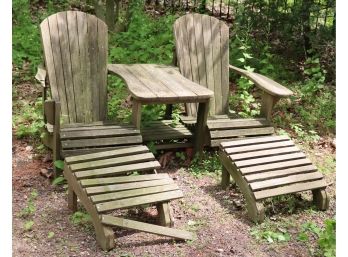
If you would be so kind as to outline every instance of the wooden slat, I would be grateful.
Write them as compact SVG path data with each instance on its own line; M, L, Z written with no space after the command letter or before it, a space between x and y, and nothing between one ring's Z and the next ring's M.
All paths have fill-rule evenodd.
M154 160L155 159L153 154L151 153L143 153L141 154L136 154L127 156L123 156L114 158L111 158L100 160L86 162L73 164L70 165L70 169L73 171L79 171L91 169L96 169L109 167L125 165L126 164L136 163L142 161L142 162Z
M73 127L65 127L61 128L61 131L64 132L71 132L76 131L81 132L79 131L84 131L88 130L89 131L96 130L115 129L136 129L135 126L131 125L99 125L95 126L93 125L87 126L90 124L82 124L84 125ZM73 124L68 124L71 125Z
M221 63L221 43L220 24L219 20L213 17L210 17L211 21L212 44L213 65L214 73L215 89L214 87L215 103L215 108L216 114L224 114L222 106L222 97L221 74L222 70Z
M115 184L102 186L88 187L86 188L86 192L88 195L92 195L104 193L114 192L128 190L133 189L150 187L155 186L172 184L173 182L174 181L170 178L166 178L168 179L163 179L147 181L135 182L129 183Z
M256 165L260 165L270 163L285 161L296 159L305 158L306 156L301 152L297 153L287 154L269 157L258 158L234 162L236 166L240 168Z
M71 57L69 40L68 36L67 17L67 12L58 12L57 15L57 24L61 53L62 68L66 95L68 112L69 114L69 118L70 122L76 122L76 115L75 98L73 78L72 71Z
M97 211L100 213L100 212L104 212L121 208L132 207L134 206L147 204L167 201L176 199L184 197L182 191L178 190L173 191L160 193L130 198L113 201L102 203L96 204Z
M282 177L286 176L291 175L299 174L312 172L317 170L315 166L311 165L305 165L307 166L302 166L290 168L275 170L267 172L263 172L244 176L245 180L250 183L252 182L266 180L266 179L270 179Z
M255 198L256 200L260 200L266 198L285 194L294 193L303 191L316 189L320 188L324 188L327 186L325 181L322 179L317 181L294 184L278 188L263 190L255 192L254 193Z
M122 149L139 145L140 144L136 144L134 145L119 145L106 147L102 147L84 148L73 149L63 150L61 152L61 157L63 158L70 157L74 156L87 154L96 153L107 151L116 150Z
M221 83L222 103L221 101L222 107L222 113L228 113L229 107L228 98L229 100L229 45L229 29L227 25L223 22L219 21L220 29L220 38L221 42L220 44L221 50L220 48L221 56Z
M106 128L106 129L93 130L75 131L63 131L60 133L60 137L62 140L69 139L93 138L99 137L118 136L122 135L124 136L131 135L135 135L139 134L139 130L133 129L110 129Z
M194 13L193 16L193 20L195 37L195 42L197 58L198 71L199 77L199 84L205 87L207 87L207 82L206 73L207 75L206 69L205 56L204 51L203 36L202 19L202 15Z
M177 185L173 183L173 184L164 185L149 187L130 190L123 191L114 193L110 193L95 195L90 197L94 204L95 203L99 203L117 200L127 198L140 196L147 195L164 192L167 192L179 189Z
M80 148L98 146L108 146L115 145L130 144L134 144L141 143L143 138L139 135L137 136L113 137L103 138L84 139L70 140L65 140L61 142L63 149L76 148Z
M113 121L105 120L103 121L98 121L87 123L71 123L62 125L61 128L63 128L68 130L72 129L70 130L78 129L82 127L96 127L108 126L123 127L135 127L131 124L121 124L120 126L119 122Z
M133 164L111 167L96 169L80 171L74 173L75 177L78 179L101 177L117 175L122 174L126 172L141 171L157 169L161 167L158 161L149 161L147 162L137 163Z
M214 130L210 131L210 134L212 139L221 138L236 137L240 136L244 136L265 135L274 133L274 128L272 127L266 127L262 128L253 128L243 129L223 130Z
M67 93L64 82L63 64L62 59L60 42L57 21L57 13L48 18L50 35L51 39L52 52L53 52L54 65L56 81L57 90L59 94L59 102L60 100L62 114L61 115L63 123L70 122L69 111L68 104Z
M218 119L216 120L209 120L207 124L209 129L230 129L234 128L235 129L239 128L262 127L271 126L270 122L265 119L246 119L242 120L238 119L239 120L231 119Z
M202 20L203 38L204 50L206 67L207 87L207 88L213 91L214 92L215 85L214 74L214 63L212 45L212 40L211 27L210 16L206 15L202 15ZM214 97L210 100L209 109L210 107L209 114L210 115L215 115L216 112L215 107L215 94Z
M200 82L198 69L197 54L197 50L195 36L195 27L193 18L193 14L185 15L186 19L186 28L188 37L189 51L190 60L192 77L192 81L198 83Z
M294 143L291 141L280 141L282 142L270 143L259 144L248 146L234 147L226 148L224 149L225 153L230 154L237 153L250 152L262 150L274 149L278 149L283 147L294 146Z
M98 42L97 35L98 37L97 18L92 15L87 15L88 47L88 53L90 68L89 78L87 82L88 89L91 94L91 104L92 120L94 121L99 120L99 115L100 111L99 108L99 104L100 92L97 78L98 74L98 66L97 68L98 62Z
M286 136L269 136L265 137L255 138L239 140L235 141L225 142L221 143L221 146L224 148L235 146L244 146L262 143L268 143L273 142L286 141L290 140L290 138Z
M127 219L119 218L106 215L102 215L102 223L109 226L114 226L141 231L150 233L158 235L173 237L173 238L187 240L192 240L193 238L192 234L189 232L179 230L171 228L164 227L145 223L131 220Z
M140 146L128 147L123 149L108 151L106 151L102 153L97 153L87 154L79 156L73 156L65 158L65 161L69 164L71 164L79 162L92 161L104 159L109 158L113 158L127 155L131 155L136 154L149 152L148 148L145 146Z
M311 164L311 162L307 159L299 159L297 160L292 160L279 162L261 165L249 167L241 168L240 166L239 168L242 174L250 174L263 171L267 171L276 170L284 168L289 168L301 166Z
M124 67L128 70L129 74L130 73L145 85L146 85L153 94L157 96L157 98L165 99L170 98L176 98L177 94L168 88L167 89L166 84L161 83L156 79L155 81L153 76L147 71L147 69L142 68L141 65L133 64L135 65L128 65Z
M237 154L231 154L230 157L232 160L237 161L241 160L257 158L262 157L277 155L285 154L290 153L300 152L300 150L295 146L290 146L288 147L273 149L264 150L249 152Z
M83 122L87 123L92 121L92 116L90 104L92 103L91 96L92 98L89 85L90 81L90 62L88 50L88 33L87 14L82 12L76 12L77 27L78 33L79 55L81 74L79 78L81 81L81 89L78 99L77 104L81 105L79 108L85 110L80 114Z
M72 11L67 11L67 26L68 34L67 36L69 41L70 55L71 60L72 78L72 82L74 86L74 97L76 112L76 122L84 122L84 109L80 102L81 100L80 98L83 93L83 89L82 80L81 76L83 76L81 68L81 63L79 51L80 49L78 36L77 19L76 12Z
M106 117L107 107L107 65L108 43L108 31L107 26L102 20L98 19L97 22L97 27L98 33L97 38L98 42L97 44L98 50L97 54L98 58L97 69L98 69L97 76L97 84L99 87L99 119L103 121Z
M105 178L85 179L79 181L81 185L81 186L86 187L102 185L114 184L123 183L135 182L144 181L155 180L162 179L166 179L170 178L168 174L166 173L161 173L159 174L139 175L129 176L109 177Z
M45 64L50 82L51 94L52 92L52 98L55 100L59 100L59 93L58 91L56 78L54 61L50 35L50 31L49 27L48 18L46 18L40 25L40 30L42 43L44 52Z
M111 64L113 65L108 65L108 69L114 73L122 78L126 83L129 89L132 93L132 94L138 98L141 97L146 97L146 99L151 100L157 100L157 95L153 92L140 81L131 73L130 73L128 69L126 69L127 65L115 64Z
M311 181L320 179L324 178L322 174L318 172L313 172L311 173L301 174L288 176L279 178L269 179L268 179L264 181L259 181L251 183L250 186L253 191L261 190L269 188L279 187L285 185L301 182Z
M198 96L181 83L179 83L175 80L172 79L172 76L168 76L168 73L163 69L163 65L152 64L148 64L146 65L141 65L141 67L147 71L152 77L157 79L160 83L164 85L169 89L174 92L175 92L176 95L180 96L180 99L184 99L183 100ZM186 82L189 83L189 81Z

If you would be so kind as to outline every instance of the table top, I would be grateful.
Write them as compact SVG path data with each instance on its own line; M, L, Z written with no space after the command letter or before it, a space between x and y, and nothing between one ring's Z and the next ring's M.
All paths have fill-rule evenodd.
M121 77L125 81L132 96L139 101L146 103L171 103L194 102L204 102L210 99L213 95L213 91L210 90L196 83L195 83L181 75L177 67L155 64L108 64L108 70L113 73Z

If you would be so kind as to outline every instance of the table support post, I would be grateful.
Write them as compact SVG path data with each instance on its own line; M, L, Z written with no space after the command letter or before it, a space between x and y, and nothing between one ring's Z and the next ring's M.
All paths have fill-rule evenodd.
M198 106L197 121L195 130L194 141L194 154L198 153L200 159L202 157L204 144L205 140L206 132L207 119L209 108L209 100L204 102L200 102Z
M141 103L136 100L133 97L132 108L132 122L134 126L138 129L140 129L141 121Z

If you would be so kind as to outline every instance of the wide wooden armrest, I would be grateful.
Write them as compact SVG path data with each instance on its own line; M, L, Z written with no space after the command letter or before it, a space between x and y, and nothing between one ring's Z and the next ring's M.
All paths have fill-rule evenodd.
M46 81L47 72L45 68L41 63L38 67L38 70L36 75L35 76L36 79L40 82L43 87L47 87L45 80Z
M281 98L282 97L287 97L293 95L293 92L275 81L268 78L267 77L257 73L248 71L243 69L241 69L232 65L229 65L229 68L244 76L254 82L257 87L271 95L274 96Z

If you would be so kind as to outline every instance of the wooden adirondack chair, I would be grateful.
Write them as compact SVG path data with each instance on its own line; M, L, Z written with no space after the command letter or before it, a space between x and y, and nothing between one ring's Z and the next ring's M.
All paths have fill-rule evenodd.
M270 122L272 108L277 101L282 97L290 96L293 93L288 89L274 81L262 75L244 70L231 65L229 65L229 29L226 24L213 17L197 14L188 14L176 20L174 26L174 32L176 52L176 61L181 73L186 77L201 85L203 85L214 91L214 97L210 102L210 107L208 123L208 130L209 136L206 142L213 147L217 147L219 143L236 137L245 136L268 135L273 134L274 130ZM229 119L229 112L228 98L229 94L229 69L235 71L253 81L256 86L263 91L261 113L262 118L252 119ZM189 125L194 121L193 117L197 114L196 104L187 104L186 109L187 117L182 117L183 122Z
M46 125L46 133L45 144L53 149L53 155L54 161L65 157L64 175L68 182L68 206L73 211L77 210L77 197L90 215L94 226L98 243L105 250L109 250L115 246L113 226L142 231L172 237L178 239L192 239L192 234L188 232L166 227L173 226L168 201L183 197L182 192L170 177L166 174L157 174L155 169L159 168L160 164L146 146L141 146L142 138L139 131L133 125L119 125L106 121L107 99L107 27L104 22L92 15L77 11L66 11L49 16L40 24L42 41L45 59L45 68L40 66L36 78L42 83L43 91L44 118ZM160 226L113 216L115 210L143 205L144 204L155 204L158 210ZM133 172L150 173L133 176L126 176ZM48 92L52 98L48 100Z
M264 209L261 201L266 198L284 194L312 190L313 198L319 209L324 210L328 208L329 200L325 190L326 183L321 173L317 169L295 145L289 138L271 135L275 132L271 122L272 108L280 98L292 95L291 91L278 83L262 75L229 65L229 29L226 24L213 17L197 14L188 14L176 20L174 24L174 32L176 51L176 61L181 73L186 77L214 91L214 97L210 103L210 116L207 123L207 144L213 147L220 146L219 157L223 166L222 185L227 188L231 175L243 193L247 203L248 213L252 220L257 222L264 220ZM229 69L238 73L253 81L256 86L263 91L262 97L261 118L253 119L233 119L228 116L229 110L228 100L229 92ZM196 104L186 104L187 117L182 117L182 121L189 126L194 124L194 119L190 118L197 115Z
M44 139L44 143L53 150L53 159L57 160L71 155L102 151L142 143L142 138L139 131L133 125L119 125L106 120L107 108L107 72L108 32L106 24L95 16L75 11L68 11L51 15L40 23L42 43L45 62L45 67L39 67L36 77L42 85L43 93L44 118L46 131Z

